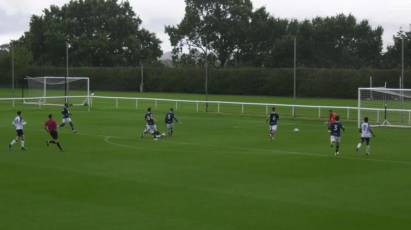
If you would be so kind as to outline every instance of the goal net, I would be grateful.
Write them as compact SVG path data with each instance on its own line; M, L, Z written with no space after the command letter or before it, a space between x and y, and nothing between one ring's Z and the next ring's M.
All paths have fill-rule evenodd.
M45 77L26 77L27 83L27 87L24 93L24 104L49 105L57 105L59 106L65 103L73 105L84 105L86 106L90 104L90 85L88 77L58 77L49 76Z
M375 126L390 127L398 127L411 128L411 89L401 89L379 88L359 88L358 93L358 125L360 125L364 117L368 117Z

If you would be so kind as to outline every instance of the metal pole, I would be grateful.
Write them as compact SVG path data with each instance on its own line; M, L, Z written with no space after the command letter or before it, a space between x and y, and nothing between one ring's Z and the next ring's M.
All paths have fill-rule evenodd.
M297 73L296 75L297 59L297 41L295 36L294 41L294 65L293 82L293 98L295 101L297 96L296 91L296 77Z
M401 79L400 88L403 89L404 89L404 71L405 73L404 66L405 62L404 53L404 37L402 37L402 47L401 56L402 60ZM401 91L401 101L402 109L404 109L404 93L405 92ZM404 119L403 114L401 111L401 121L402 123Z
M404 38L402 38L402 46L401 57L402 61L401 74L401 89L405 88L404 87L404 71L405 73L404 68L404 58L405 60L404 55Z
M69 44L70 43L66 42L66 68L65 85L65 103L68 103L68 97L67 99L68 93L68 85L69 69Z
M207 113L208 111L208 51L206 47L205 67L205 95L206 107L205 109Z
M141 42L140 45L140 68L141 76L140 89L140 93L143 93L144 91L144 70L143 57L142 53L143 49L143 46Z
M12 70L11 68L12 78L12 96L14 99L15 95L15 65L14 50L13 43L10 44L11 54L11 66ZM14 108L15 106L15 102L13 98L12 105Z

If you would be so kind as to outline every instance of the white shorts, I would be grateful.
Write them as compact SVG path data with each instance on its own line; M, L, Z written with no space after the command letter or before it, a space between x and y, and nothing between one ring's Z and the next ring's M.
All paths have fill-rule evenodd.
M71 118L70 117L68 118L63 118L62 122L65 124L72 122Z
M151 133L149 134L153 134L157 129L156 125L146 125L146 133L147 131Z
M270 124L269 129L271 132L276 132L277 130L277 125L271 125Z
M330 139L331 142L334 143L340 143L341 141L341 137L335 136L331 136Z
M165 125L167 126L167 129L173 129L174 128L174 124L172 123L170 124Z

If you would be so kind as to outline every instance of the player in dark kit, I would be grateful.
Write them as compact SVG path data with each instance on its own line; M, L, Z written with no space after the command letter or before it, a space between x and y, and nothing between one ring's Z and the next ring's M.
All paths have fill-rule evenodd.
M47 133L48 132L52 138L52 140L46 142L47 146L49 146L49 144L56 144L60 151L64 151L63 150L58 139L57 124L57 122L53 119L51 113L48 117L48 119L45 123L44 127Z
M155 125L155 120L151 111L151 108L148 108L146 113L145 114L144 118L146 122L146 126L141 136L141 138L142 138L148 134L154 135L154 134L157 130L156 123Z
M174 122L178 122L178 120L175 116L173 108L170 108L170 111L166 114L165 121L167 129L167 134L168 136L172 136L173 134Z
M278 127L279 115L276 111L275 107L273 107L271 112L268 117L267 120L269 123L269 133L271 141L272 141L275 136Z
M331 137L330 136L331 143L331 147L336 146L335 155L335 156L339 155L339 152L341 140L341 131L345 131L345 129L341 122L340 121L340 117L338 116L337 115L334 122L330 124L329 128Z
M71 117L71 113L70 113L68 104L66 103L64 106L63 111L61 112L63 116L62 125L61 123L59 127L61 128L65 127L66 124L69 124L71 128L73 133L76 133L76 129L75 131L74 127Z

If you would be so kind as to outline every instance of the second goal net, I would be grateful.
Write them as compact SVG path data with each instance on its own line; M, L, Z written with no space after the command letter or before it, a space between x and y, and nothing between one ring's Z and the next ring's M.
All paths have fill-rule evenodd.
M390 127L398 127L411 128L411 89L402 89L380 88L359 88L358 93L358 124L360 125L364 117L369 117L372 122L375 126Z
M60 77L48 76L46 77L26 77L27 87L24 91L24 103L27 104L50 105L56 105L60 106L65 103L72 105L84 105L88 106L90 103L90 82L88 77Z

